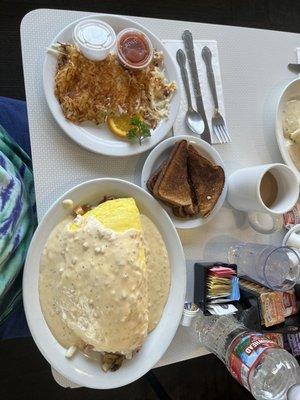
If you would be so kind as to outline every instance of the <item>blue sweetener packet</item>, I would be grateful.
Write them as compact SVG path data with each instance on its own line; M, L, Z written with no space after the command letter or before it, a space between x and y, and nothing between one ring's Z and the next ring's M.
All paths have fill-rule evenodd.
M232 277L231 280L231 291L230 300L234 301L238 301L240 298L239 280L239 278L237 277Z

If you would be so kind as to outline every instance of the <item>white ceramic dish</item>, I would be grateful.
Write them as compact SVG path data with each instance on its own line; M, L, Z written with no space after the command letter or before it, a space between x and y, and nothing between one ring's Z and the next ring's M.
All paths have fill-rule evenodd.
M175 143L181 140L186 140L195 146L195 147L200 153L202 155L223 168L225 175L225 182L223 190L219 199L210 215L208 217L204 218L197 216L191 218L185 219L178 218L173 215L171 208L160 202L164 209L167 211L175 226L180 229L189 229L201 226L213 219L221 208L225 200L227 191L227 175L225 166L218 152L209 144L199 138L188 135L178 135L165 140L153 149L146 160L142 171L141 184L144 189L148 191L147 186L147 181L152 174L167 157Z
M297 176L300 183L300 172L294 163L289 153L288 149L286 145L286 140L284 137L282 119L283 114L283 110L286 104L289 100L296 99L300 99L300 78L296 78L296 79L292 81L287 85L285 87L281 94L277 105L276 116L276 136L278 145L283 159L286 164L293 169Z
M152 368L159 360L167 349L175 334L181 318L184 305L186 285L186 279L185 260L182 245L175 229L167 214L151 196L138 186L122 180L109 178L88 181L77 186L67 192L53 204L39 225L32 240L27 256L23 279L23 297L26 316L31 333L40 351L51 365L61 374L76 384L87 387L101 389L108 389L125 385L139 378ZM170 259L171 273L171 285L168 300L161 319L157 327L147 338L139 353L134 356L132 360L126 361L118 371L105 373L101 369L98 362L88 359L79 352L71 359L65 358L65 349L55 340L44 319L40 306L38 289L39 269L40 257L50 232L68 213L62 206L62 199L71 198L76 205L94 201L102 198L106 193L119 197L123 196L135 198L140 211L149 217L157 226L165 242Z
M54 80L57 62L57 57L53 54L47 53L45 59L43 69L43 82L46 99L51 112L57 123L66 134L77 143L90 151L101 154L112 156L128 156L142 153L152 148L163 139L170 130L173 125L179 109L180 101L180 87L177 83L177 89L170 103L169 118L161 121L152 133L151 138L147 139L140 145L137 143L131 143L125 140L119 139L109 131L105 124L98 126L90 122L87 122L77 125L65 119L60 106L54 94ZM50 45L59 42L68 42L73 43L72 37L74 28L78 22L87 19L100 19L112 26L116 34L126 28L135 28L141 30L148 36L152 43L153 47L159 51L163 51L166 75L169 81L179 82L179 78L175 63L168 51L159 39L151 32L139 24L127 18L119 16L104 14L96 14L75 21L64 28L54 39Z
M294 233L300 234L300 224L298 224L296 225L292 228L289 230L288 231L285 235L282 242L282 246L287 246L287 243L291 235Z

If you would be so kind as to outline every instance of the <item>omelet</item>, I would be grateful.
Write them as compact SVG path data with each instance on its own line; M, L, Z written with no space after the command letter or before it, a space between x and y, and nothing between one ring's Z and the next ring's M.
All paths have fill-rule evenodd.
M131 229L142 230L141 223L140 214L135 202L134 198L119 198L117 199L109 200L99 205L95 208L91 210L84 214L81 218L88 218L92 216L100 222L103 226L105 228L113 230L115 232L124 232ZM76 223L70 226L70 229L76 229Z
M54 228L47 241L40 264L39 292L43 314L50 329L58 342L67 348L74 346L84 349L88 345L92 350L108 353L115 353L130 358L133 353L141 347L147 336L159 322L168 298L170 283L170 268L168 254L162 237L154 224L148 217L141 215L133 198L121 198L106 201L82 215L78 215L75 219L71 216L62 221Z
M92 346L93 350L127 355L140 348L147 335L149 315L148 310L148 294L144 242L139 211L133 198L123 198L105 202L66 225L54 242L60 246L59 256L54 260L50 258L54 253L52 247L52 239L50 235L47 243L46 250L41 263L41 276L43 271L49 269L49 264L60 263L54 267L61 271L53 296L55 307L62 321L73 334L86 344Z

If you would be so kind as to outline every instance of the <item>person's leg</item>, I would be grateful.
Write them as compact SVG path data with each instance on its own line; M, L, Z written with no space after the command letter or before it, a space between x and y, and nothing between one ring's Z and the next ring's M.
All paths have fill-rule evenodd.
M31 156L29 133L27 113L26 102L20 100L16 100L3 97L0 96L0 123L3 127L22 149L30 156Z
M30 336L30 332L27 323L23 307L23 303L21 302L16 308L7 318L0 327L0 341L3 340Z
M31 152L30 147L29 133L26 104L24 101L16 100L3 97L0 96L0 124L22 149L30 156ZM30 334L27 324L23 308L23 304L18 301L18 305L16 305L15 309L4 322L0 327L0 340L9 338L29 336ZM21 275L16 279L18 280L23 279Z

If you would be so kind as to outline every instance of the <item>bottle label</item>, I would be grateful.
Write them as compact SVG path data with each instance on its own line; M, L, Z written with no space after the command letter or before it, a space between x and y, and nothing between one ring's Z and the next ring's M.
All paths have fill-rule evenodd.
M288 229L289 230L290 229L296 225L300 223L300 203L296 203L296 205L289 211L284 214L283 213L284 224L287 230Z
M267 349L274 348L281 348L278 344L259 333L248 333L238 337L231 343L228 359L228 368L235 379L249 390L250 390L249 383L249 377L252 370L254 368L259 364L263 354Z

